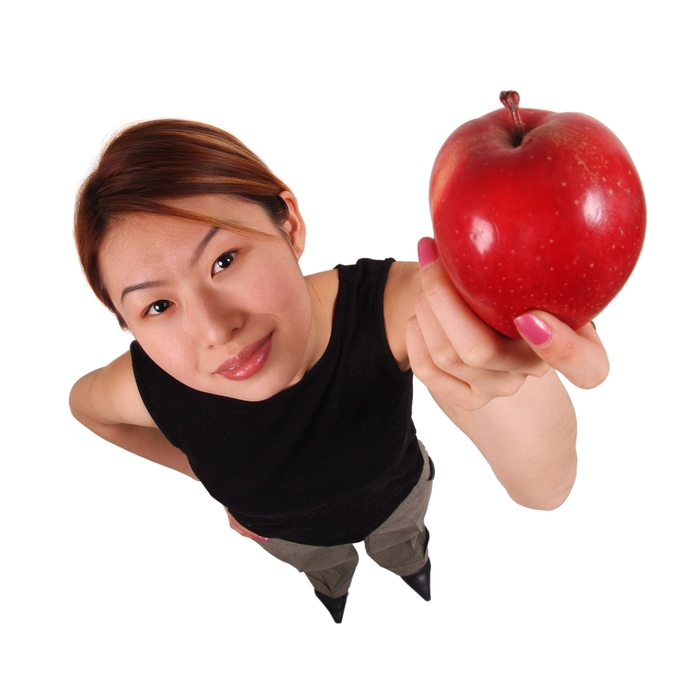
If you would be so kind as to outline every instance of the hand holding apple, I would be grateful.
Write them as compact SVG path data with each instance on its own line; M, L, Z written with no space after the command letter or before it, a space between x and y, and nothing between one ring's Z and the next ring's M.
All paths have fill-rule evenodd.
M446 141L436 159L430 182L430 205L439 257L457 291L479 317L507 337L520 338L513 319L535 308L548 312L575 330L585 325L611 301L627 280L640 254L646 222L645 200L638 174L624 146L606 126L583 114L519 109L517 92L500 93L504 108L463 124Z
M605 380L609 369L607 354L593 326L588 323L576 331L554 316L542 311L527 312L518 319L521 335L518 339L507 338L483 321L464 300L450 280L433 239L424 237L419 243L418 250L421 269L421 291L416 301L415 316L408 325L407 340L411 367L414 373L429 389L448 415L455 410L473 411L484 406L494 398L511 396L517 392L529 376L542 377L551 366L577 386L590 389Z
M528 507L548 509L555 508L563 502L572 486L576 471L576 421L571 401L554 368L579 387L590 388L604 381L608 368L607 355L591 323L575 331L552 315L539 311L528 312L525 316L535 318L546 337L529 337L531 329L525 328L524 339L511 339L498 332L477 316L460 295L448 277L432 238L423 238L418 245L418 257L421 269L416 290L414 313L406 325L406 347L412 372L425 385L440 408L474 443L489 463L500 482L515 501Z

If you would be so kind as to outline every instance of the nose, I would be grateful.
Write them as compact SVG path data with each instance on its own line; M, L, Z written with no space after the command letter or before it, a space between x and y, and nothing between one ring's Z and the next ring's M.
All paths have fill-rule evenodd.
M242 314L218 297L203 294L190 304L188 309L189 323L195 334L198 341L203 345L209 347L226 344L243 324Z

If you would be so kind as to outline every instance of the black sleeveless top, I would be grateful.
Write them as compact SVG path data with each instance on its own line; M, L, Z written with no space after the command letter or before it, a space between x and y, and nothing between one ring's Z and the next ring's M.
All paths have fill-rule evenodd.
M136 383L147 410L168 440L187 455L193 471L211 495L223 504L242 525L261 536L279 538L310 545L327 546L360 541L381 524L407 496L420 477L423 461L411 416L413 373L400 371L386 340L383 306L385 282L393 260L377 261L362 259L354 266L338 266L339 284L329 345L323 355L298 383L265 400L254 403L201 392L185 386L158 367L134 341L130 347Z

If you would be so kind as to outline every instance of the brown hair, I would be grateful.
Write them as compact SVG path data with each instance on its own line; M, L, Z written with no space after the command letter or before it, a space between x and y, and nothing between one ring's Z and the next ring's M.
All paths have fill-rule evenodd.
M239 196L261 205L275 225L281 226L287 218L287 204L279 194L288 189L255 154L231 134L206 124L183 120L168 119L143 122L125 128L111 140L103 151L96 167L83 184L78 194L75 213L75 238L80 260L89 284L97 296L117 317L122 327L126 327L108 294L101 277L98 261L99 250L110 227L127 213L153 213L180 217L232 229L232 224L171 206L166 201L192 196L211 194ZM252 232L235 225L236 230Z

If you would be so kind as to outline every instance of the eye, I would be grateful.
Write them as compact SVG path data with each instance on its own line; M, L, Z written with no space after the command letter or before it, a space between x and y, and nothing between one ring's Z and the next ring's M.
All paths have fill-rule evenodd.
M172 304L172 302L165 300L158 300L149 306L146 310L146 315L159 315L165 312Z
M232 263L236 254L234 250L229 252L225 253L218 258L213 265L212 272L214 275L220 272L229 267Z

